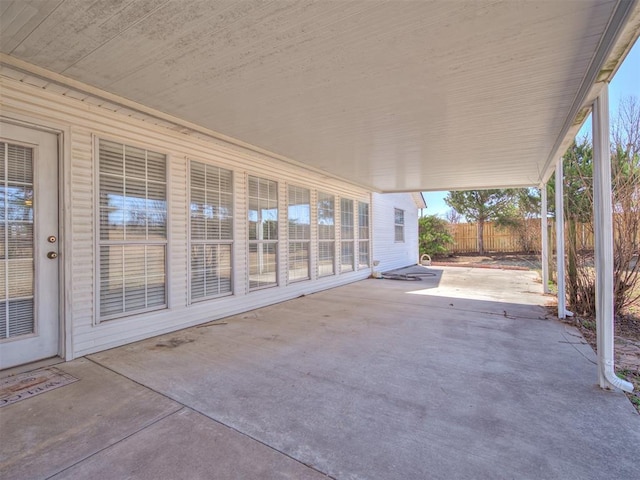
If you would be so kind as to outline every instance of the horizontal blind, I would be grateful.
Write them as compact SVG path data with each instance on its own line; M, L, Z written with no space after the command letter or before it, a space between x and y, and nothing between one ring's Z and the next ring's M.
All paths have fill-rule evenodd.
M322 276L334 274L335 254L335 241L320 241L318 247L318 276Z
M255 289L269 287L277 285L277 243L257 243L249 243L249 285L250 289Z
M309 189L293 186L288 186L288 237L289 241L288 258L288 279L290 282L308 279L310 278L309 266L310 258L309 254L310 250L310 240L311 236L310 229L310 193Z
M320 240L335 240L335 204L334 196L326 193L318 192L318 202L317 206L318 216L318 236Z
M249 261L249 290L268 287L277 286L277 278L278 222L278 187L277 182L252 176L248 176L248 217L249 243L248 247Z
M309 278L309 242L289 242L289 281L297 281L307 279Z
M340 228L341 234L341 245L340 268L341 273L342 272L354 271L354 233L355 229L354 224L354 203L352 199L341 198L340 206L341 210L340 214L341 222Z
M288 191L288 220L289 240L310 240L310 194L309 189L293 186L289 186Z
M334 275L335 271L335 197L328 193L318 192L317 210L318 228L318 276Z
M353 200L349 199L341 198L341 239L344 240L350 239L354 239L354 211Z
M166 307L167 192L166 173L166 155L115 142L99 139L99 226L100 230L99 275L100 319L107 320L136 312Z
M370 263L369 256L369 204L362 202L358 202L358 263L359 267L368 267Z
M278 207L277 182L250 176L248 180L248 216L249 240L278 240Z
M345 272L354 271L354 241L341 241L341 260L340 271Z
M0 328L0 339L9 338L33 333L35 329L34 316L34 264L33 245L34 207L33 168L34 164L33 149L28 147L0 142Z
M191 300L207 299L232 293L232 253L234 209L233 200L233 175L231 171L211 165L191 160L190 165L190 228L191 262L190 286Z

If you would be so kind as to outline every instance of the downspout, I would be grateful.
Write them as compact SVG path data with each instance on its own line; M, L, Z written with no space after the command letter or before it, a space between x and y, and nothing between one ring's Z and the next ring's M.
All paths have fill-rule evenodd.
M564 232L564 204L563 191L564 187L563 166L563 160L561 157L556 165L555 176L555 209L556 231L556 249L557 279L557 291L558 319L566 319L566 302L565 279L565 255Z
M613 232L611 186L611 165L609 135L609 117L608 84L605 85L593 105L593 119L592 123L593 149L594 214L595 250L596 282L596 313L598 377L600 387L604 389L614 387L631 393L634 389L632 384L616 376L614 366L614 320L613 269L614 265L613 252Z

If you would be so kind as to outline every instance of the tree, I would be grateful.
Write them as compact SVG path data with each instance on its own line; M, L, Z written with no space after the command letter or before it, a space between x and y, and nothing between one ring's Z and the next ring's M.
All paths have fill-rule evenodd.
M640 263L637 259L640 247L640 106L636 97L627 97L621 101L617 118L612 121L611 140L611 173L612 181L614 260L614 306L618 312L640 299L636 286L640 281ZM595 273L593 265L593 251L582 243L581 229L593 235L593 154L591 142L587 137L573 143L563 157L565 208L565 222L567 230L567 284L569 303L576 314L595 315ZM555 210L554 200L555 180L550 181L550 207Z
M514 218L514 199L515 191L512 189L492 189L490 190L454 191L448 192L445 202L456 211L467 218L471 222L477 222L478 226L478 251L481 256L485 253L484 246L484 226L487 221L495 221L504 225Z
M437 215L419 217L419 250L421 255L425 253L431 255L444 254L449 251L449 245L453 242L453 238L449 232L447 221L438 217Z
M595 311L595 279L587 266L591 261L590 256L581 254L585 249L578 232L578 227L593 232L593 151L591 143L586 137L576 142L575 140L563 156L564 190L565 201L564 206L565 223L567 230L567 281L569 304L582 313L590 313Z
M614 237L614 282L615 304L620 310L640 300L640 290L634 287L640 282L640 205L640 104L637 97L630 96L622 99L618 111L618 117L612 123L612 158L612 182L614 215L613 219Z
M520 188L514 190L514 195L513 199L514 205L512 212L513 217L507 217L500 220L497 224L511 227L511 230L516 237L521 251L526 252L533 252L537 250L538 240L540 233L539 222L531 222L535 219L539 219L541 207L541 197L538 188Z
M450 208L445 215L445 219L451 224L457 224L461 223L462 219L462 215L455 210L456 209Z

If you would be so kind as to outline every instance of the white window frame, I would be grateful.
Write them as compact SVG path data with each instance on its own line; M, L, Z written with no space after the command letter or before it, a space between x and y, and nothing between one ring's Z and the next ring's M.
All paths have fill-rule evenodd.
M169 244L171 219L169 203L170 189L169 175L170 163L170 157L168 153L154 147L131 143L105 136L93 135L93 152L95 169L94 186L94 233L94 249L95 255L94 274L95 294L94 298L95 312L93 324L98 325L105 322L129 318L156 311L168 309L170 294L169 281L170 251ZM100 197L101 193L100 146L101 141L122 145L123 149L127 147L144 150L146 159L149 152L164 156L165 162L165 174L164 178L165 192L164 200L165 204L165 236L164 240L155 239L151 240L132 239L114 240L101 240L101 210ZM121 312L103 316L101 312L101 247L120 246L164 246L164 304L129 310L125 309ZM126 168L123 168L123 178L126 183ZM147 189L149 180L147 172L145 185Z
M294 283L311 279L311 235L310 231L311 227L311 192L309 188L292 185L287 185L287 224L288 254L287 277L288 283ZM298 234L292 235L292 231L290 222L292 221L291 214L291 209L293 205L291 204L292 194L297 195L297 193L306 194L308 214L308 222L306 232L301 238L291 238L300 236ZM291 270L293 265L291 259L291 249L294 244L299 244L306 245L307 249L306 277L292 278Z
M188 173L188 200L187 204L188 214L188 249L189 253L188 270L188 287L189 303L196 303L215 299L232 295L234 294L234 259L235 250L234 246L235 234L235 192L234 185L235 173L231 170L206 162L194 159L190 159ZM230 181L231 187L230 191L222 191L219 184L217 191L218 199L222 194L231 196L231 238L227 239L194 239L192 228L192 210L193 195L192 174L194 163L204 167L205 173L204 187L206 204L211 204L215 202L209 202L206 196L208 191L214 191L213 189L209 190L206 181L206 176L208 169L213 169L230 174ZM194 298L192 287L193 276L192 256L191 258L193 245L202 245L203 249L207 246L228 246L230 250L230 289L229 291L201 296ZM204 287L206 293L206 283Z
M340 273L346 273L356 271L356 237L355 233L356 229L355 201L353 199L341 197L340 200ZM352 256L352 260L350 264L345 264L343 261L343 248L349 244L351 244ZM350 219L349 226L345 225L345 215L348 211L350 214ZM349 238L344 238L345 229L349 228L351 234ZM350 202L350 206L349 210L344 209L344 202ZM345 268L349 266L352 268Z
M357 209L358 213L358 250L358 257L357 261L358 269L365 269L370 267L371 263L370 256L371 256L370 239L370 204L359 200ZM367 246L366 253L366 263L361 262L363 255L362 248L365 244ZM363 208L366 208L366 212L363 216ZM363 219L366 219L366 225L363 225Z
M405 243L405 211L398 208L394 208L394 239L395 243ZM400 232L400 235L397 234ZM400 218L400 222L398 221Z
M250 185L251 179L255 179L259 181L273 182L274 186L276 211L276 226L275 231L276 235L275 239L260 239L250 240L250 234L247 235L247 266L246 270L247 280L247 290L251 292L280 286L280 277L279 273L280 267L280 254L279 250L280 240L280 223L279 184L277 181L262 176L252 175L247 175L246 184L246 202L247 207L246 214L246 220L247 232L250 232L249 218L250 208ZM275 250L275 282L273 283L251 287L251 282L250 278L251 272L250 253L252 245L256 245L259 248L264 245L272 245ZM264 231L260 228L257 235L262 235ZM262 198L258 197L259 201Z
M322 277L335 275L337 270L336 265L337 256L336 251L336 197L335 195L323 192L318 192L317 195L316 207L318 239L317 258L317 269L318 277ZM320 232L321 221L320 214L321 208L320 206L321 198L331 199L331 211L332 215L331 219L332 223L331 228L332 231L331 238L322 238ZM324 246L328 246L330 251L332 252L332 270L328 273L321 273L321 260L320 256Z

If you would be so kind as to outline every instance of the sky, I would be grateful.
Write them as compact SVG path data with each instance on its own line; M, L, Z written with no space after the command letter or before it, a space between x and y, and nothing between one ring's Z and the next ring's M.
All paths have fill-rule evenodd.
M640 98L640 41L637 41L614 77L610 84L609 90L610 118L616 118L619 103L622 98L633 95ZM442 191L438 192L422 192L428 208L422 211L424 215L431 215L435 214L444 217L451 208L443 201L448 191ZM591 116L589 115L576 137L581 139L584 135L591 136Z

